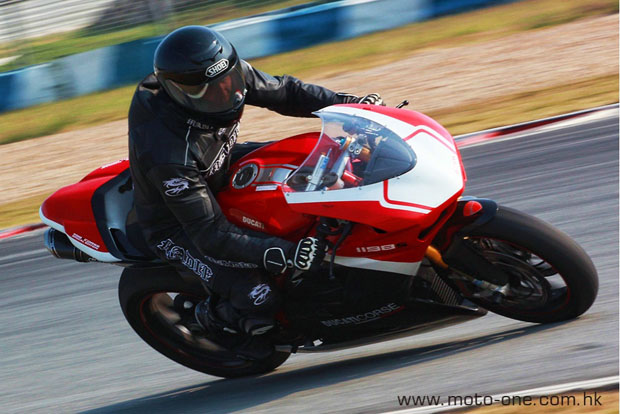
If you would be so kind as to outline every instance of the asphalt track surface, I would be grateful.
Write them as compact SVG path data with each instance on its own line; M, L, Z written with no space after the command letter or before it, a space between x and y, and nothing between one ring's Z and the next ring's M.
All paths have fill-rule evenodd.
M122 316L116 290L121 268L100 264L83 264L52 258L43 248L41 230L0 242L0 412L175 413L213 413L236 412L271 413L375 413L399 409L397 395L495 395L530 388L618 374L618 110L610 117L523 133L516 139L502 139L461 149L469 180L466 194L488 197L551 222L577 240L593 258L601 279L599 295L593 307L578 320L543 326L520 322L491 314L473 321L418 336L331 353L293 355L281 368L266 376L226 380L200 374L176 364L152 350L135 335Z

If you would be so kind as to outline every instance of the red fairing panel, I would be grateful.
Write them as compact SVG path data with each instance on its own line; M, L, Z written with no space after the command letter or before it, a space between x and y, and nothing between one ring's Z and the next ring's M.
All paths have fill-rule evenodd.
M41 207L40 213L44 222L53 227L64 232L75 241L99 253L109 253L101 237L95 221L91 204L92 197L97 189L130 167L128 160L121 160L96 169L77 183L61 188L45 200Z
M401 221L401 228L393 231L383 232L378 228L360 224L356 225L350 235L338 249L338 256L347 257L366 257L372 260L398 262L417 262L423 259L427 248L435 236L456 209L458 196L455 196L431 214L427 215L419 220L409 221ZM336 242L336 237L332 237L332 241Z
M304 237L315 222L315 218L292 210L284 199L281 189L282 183L304 160L313 149L320 133L316 132L297 135L262 147L252 152L241 159L230 168L231 178L228 188L217 194L218 201L224 213L230 221L239 226L293 240Z

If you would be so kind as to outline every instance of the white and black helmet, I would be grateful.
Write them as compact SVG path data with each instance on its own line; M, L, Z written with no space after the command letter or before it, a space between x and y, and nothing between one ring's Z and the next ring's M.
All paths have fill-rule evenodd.
M241 66L241 62L232 44L215 30L202 26L186 26L173 31L163 39L155 51L154 60L154 72L159 82L170 97L178 104L215 125L223 126L238 120L242 113L246 94L245 81Z

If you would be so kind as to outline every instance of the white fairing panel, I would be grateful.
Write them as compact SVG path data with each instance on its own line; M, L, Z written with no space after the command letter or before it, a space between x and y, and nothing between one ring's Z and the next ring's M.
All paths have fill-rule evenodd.
M437 138L438 134L426 127L418 128L413 136L405 141L412 147L417 156L417 163L415 168L401 176L389 180L385 207L396 208L392 202L410 203L435 208L442 204L463 188L463 179L459 158L455 150L447 145L443 137Z
M401 174L380 182L340 188L318 188L314 191L292 191L284 193L286 201L291 204L349 201L377 201L385 208L410 211L426 214L441 205L463 189L464 182L459 157L453 140L447 138L425 125L416 126L383 114L356 108L335 106L323 109L316 113L323 119L323 133L314 151L293 175L300 174L303 169L316 169L314 164L308 165L313 159L315 164L319 154L322 140L334 140L333 135L326 132L331 123L342 122L343 116L350 117L351 123L363 123L359 120L370 120L373 127L385 128L377 134L392 139L400 138L406 142L416 155L413 168ZM332 158L338 156L331 153Z

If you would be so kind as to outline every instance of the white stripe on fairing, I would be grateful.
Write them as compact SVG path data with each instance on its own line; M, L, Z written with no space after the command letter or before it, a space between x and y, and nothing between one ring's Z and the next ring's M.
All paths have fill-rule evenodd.
M361 257L348 257L336 256L335 263L343 266L388 272L403 274L412 276L416 274L421 262L409 262L411 263L403 262L382 261Z
M445 144L455 152L456 152L456 147L455 143L453 139L448 139L440 134L436 131L429 127L425 125L421 125L417 127L416 128L416 133L419 129L420 130L424 131L433 136ZM407 142L409 141L408 139Z
M383 198L383 182L373 184L359 187L329 191L293 192L285 192L285 199L290 204L322 203L329 202L373 201L379 202L382 207L391 209L404 210L426 214L431 210L422 208L392 204L387 201Z
M587 380L555 385L536 388L514 392L498 395L489 396L494 400L501 400L502 397L517 397L550 395L554 395L564 393L575 390L584 390L598 388L610 385L616 384L620 381L618 375L590 380ZM455 404L453 405L440 405L428 406L384 412L380 414L417 414L436 413L448 411L453 411L464 408L473 409L483 407L463 404ZM499 406L497 403L492 406Z
M79 242L71 237L67 235L69 241L78 249L84 252L93 258L101 262L117 262L122 261L109 253L100 252L89 247ZM65 234L67 234L65 230L64 226L49 219L43 215L41 207L38 214L39 215L43 223Z
M459 159L457 153L452 151L434 137L425 131L417 133L414 138L407 141L417 155L417 164L413 169L401 176L389 180L387 198L385 207L396 209L410 209L411 207L392 204L389 201L419 204L422 207L437 208L463 189L463 178Z

